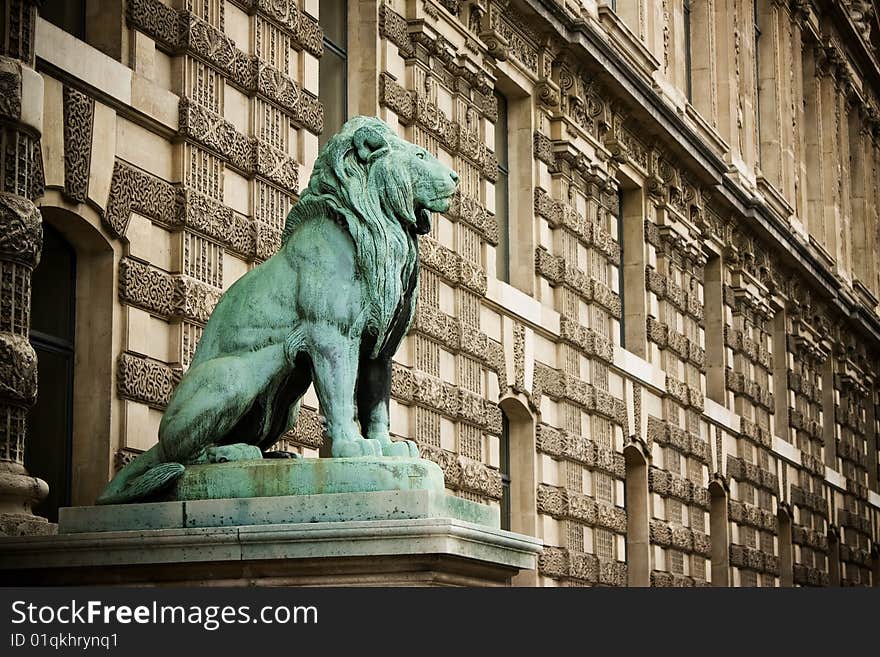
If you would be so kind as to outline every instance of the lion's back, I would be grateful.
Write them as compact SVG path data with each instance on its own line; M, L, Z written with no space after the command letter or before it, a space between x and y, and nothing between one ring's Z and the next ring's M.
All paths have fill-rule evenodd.
M256 351L264 347L283 341L293 320L290 305L284 303L295 272L290 271L276 255L249 271L233 283L220 298L206 325L192 362L192 367L210 359Z

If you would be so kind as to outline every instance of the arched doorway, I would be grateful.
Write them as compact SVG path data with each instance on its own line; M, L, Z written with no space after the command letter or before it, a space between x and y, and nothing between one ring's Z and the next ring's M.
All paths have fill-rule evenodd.
M29 473L49 483L49 493L46 499L34 509L35 513L57 523L59 507L70 504L71 495L74 359L76 303L76 251L60 232L47 223L43 225L43 247L40 262L33 273L30 331L30 341L37 355L39 376L37 400L28 417L28 439L26 444L25 463Z
M38 396L36 405L30 414L26 460L34 475L44 479L50 486L50 495L38 512L54 520L61 505L91 505L110 475L114 438L121 426L120 407L113 393L115 361L114 322L118 324L115 271L123 245L110 240L101 227L98 213L84 204L70 204L55 190L48 190L40 207L43 220L44 244L40 263L35 270L32 285L32 343L38 355Z

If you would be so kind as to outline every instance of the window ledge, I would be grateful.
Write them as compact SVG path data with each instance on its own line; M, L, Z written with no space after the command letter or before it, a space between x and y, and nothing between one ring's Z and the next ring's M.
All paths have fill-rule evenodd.
M730 147L720 134L703 116L692 104L688 103L685 108L685 114L698 134L706 141L715 152L719 159L723 159L725 153L729 151Z

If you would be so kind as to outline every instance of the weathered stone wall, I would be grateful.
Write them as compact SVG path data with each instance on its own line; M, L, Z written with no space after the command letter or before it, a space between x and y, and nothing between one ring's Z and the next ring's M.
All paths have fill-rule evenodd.
M460 173L460 193L422 242L423 275L415 324L395 360L391 432L414 439L445 471L447 486L460 496L497 505L510 498L511 528L541 537L547 545L537 574L523 583L550 585L651 583L658 586L876 583L878 385L880 334L877 250L880 141L875 59L842 9L819 2L759 2L756 15L749 0L696 3L686 18L682 1L622 3L619 15L602 2L496 2L488 0L388 0L349 4L349 114L376 114ZM318 70L323 49L317 1L209 0L128 0L121 42L129 47L106 55L39 19L36 28L37 68L45 80L42 206L64 209L64 221L86 223L113 251L112 318L85 342L113 359L112 396L100 430L82 439L104 456L74 447L74 504L89 504L115 468L154 443L161 412L192 355L207 317L224 288L277 249L284 214L308 178L323 126ZM508 217L499 223L495 186L499 181L496 88L507 98ZM314 455L323 443L316 399L312 392L289 445ZM509 226L509 284L496 276L504 225ZM684 29L689 22L691 56L688 70ZM77 386L96 380L84 365ZM793 543L791 568L779 562ZM509 473L501 442L510 439Z

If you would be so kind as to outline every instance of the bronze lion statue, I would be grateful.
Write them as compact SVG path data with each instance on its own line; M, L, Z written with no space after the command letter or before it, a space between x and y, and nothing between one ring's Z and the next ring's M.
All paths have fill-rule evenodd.
M162 419L157 444L122 469L99 496L98 505L148 500L171 484L191 464L259 457L296 423L301 399L311 383L315 384L333 457L419 455L413 441L392 441L389 432L389 402L392 357L410 326L416 304L419 272L418 236L430 230L430 213L447 211L459 177L425 150L397 136L387 124L377 118L354 117L321 149L308 185L287 216L279 252L237 280L220 299L207 324L191 364L176 389Z

